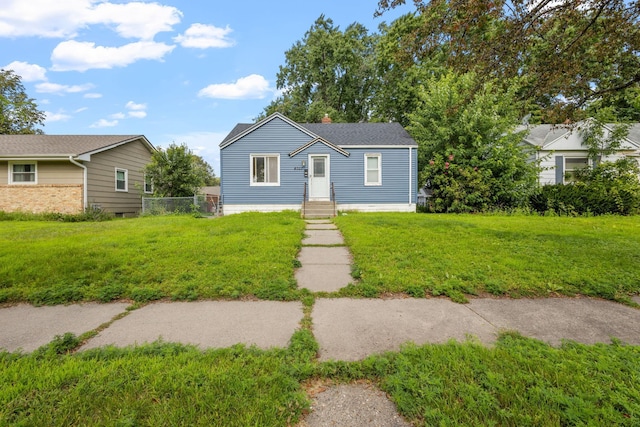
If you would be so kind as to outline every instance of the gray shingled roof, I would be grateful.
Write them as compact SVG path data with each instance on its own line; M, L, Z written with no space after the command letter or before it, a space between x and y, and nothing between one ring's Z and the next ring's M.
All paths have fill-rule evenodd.
M525 139L525 140L534 145L541 147L566 135L573 131L575 133L582 122L570 126L559 124L561 125L543 124L529 126L529 133ZM639 145L640 145L640 123L635 123L630 127L627 139ZM610 123L608 126L612 127L616 125ZM524 127L519 127L518 130L524 130Z
M338 146L353 146L357 145L380 146L417 146L417 144L403 127L397 123L330 123L326 124L318 123L299 123L298 125L304 128L310 132ZM254 125L254 124L241 123L236 125L220 144L222 146Z
M239 123L234 127L231 131L223 140L220 144L220 146L224 145L226 142L234 138L255 124Z
M328 141L340 146L368 145L377 146L384 145L395 146L417 146L417 144L404 128L398 123L331 123L327 124L317 123L306 123L300 125L304 128Z
M0 157L23 156L34 156L59 157L78 156L87 153L103 150L115 145L140 138L145 138L141 135L0 135Z

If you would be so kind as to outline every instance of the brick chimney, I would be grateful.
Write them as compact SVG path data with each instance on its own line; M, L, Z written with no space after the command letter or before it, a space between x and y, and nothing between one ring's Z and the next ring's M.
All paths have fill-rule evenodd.
M328 124L332 123L332 121L328 114L325 114L321 121L324 124Z

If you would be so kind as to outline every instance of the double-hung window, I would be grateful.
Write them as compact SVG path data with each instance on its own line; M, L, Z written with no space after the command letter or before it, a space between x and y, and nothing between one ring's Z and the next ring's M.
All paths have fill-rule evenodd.
M116 168L115 171L115 191L128 192L128 170L124 169Z
M37 165L35 162L25 163L17 163L9 162L9 184L37 184Z
M565 183L575 182L575 170L583 169L589 166L589 159L586 157L565 157L564 173L564 177Z
M251 186L275 186L279 185L280 178L279 161L279 154L254 154L250 156L251 166L250 165L251 173Z
M365 186L377 186L382 185L381 160L381 154L365 154L365 171L364 182Z
M151 179L146 173L144 176L144 193L153 193L153 184Z

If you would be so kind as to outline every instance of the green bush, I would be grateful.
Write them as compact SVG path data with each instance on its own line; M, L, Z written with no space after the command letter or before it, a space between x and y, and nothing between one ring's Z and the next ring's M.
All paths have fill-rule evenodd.
M74 214L67 214L55 212L35 213L18 211L20 212L8 212L0 211L0 221L49 221L72 222L104 221L113 219L115 217L110 213L100 209L90 208L86 208L82 213Z
M604 162L593 168L586 168L576 174L576 182L567 185L561 184L544 186L530 198L530 206L536 211L543 214L554 213L552 214L573 216L578 215L601 215L608 214L631 215L640 213L640 182L638 178L638 167L633 160L622 159L615 162Z

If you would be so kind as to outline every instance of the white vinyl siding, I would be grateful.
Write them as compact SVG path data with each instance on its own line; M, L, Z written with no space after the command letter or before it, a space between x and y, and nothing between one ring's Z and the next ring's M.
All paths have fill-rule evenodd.
M125 169L115 168L115 191L128 192L128 170Z
M8 179L10 184L37 184L37 162L21 163L17 163L9 162L9 175Z
M280 179L279 154L252 154L250 157L250 185L255 186L278 186L280 183Z
M377 186L382 185L381 162L381 154L365 154L365 183L364 181L365 186Z

